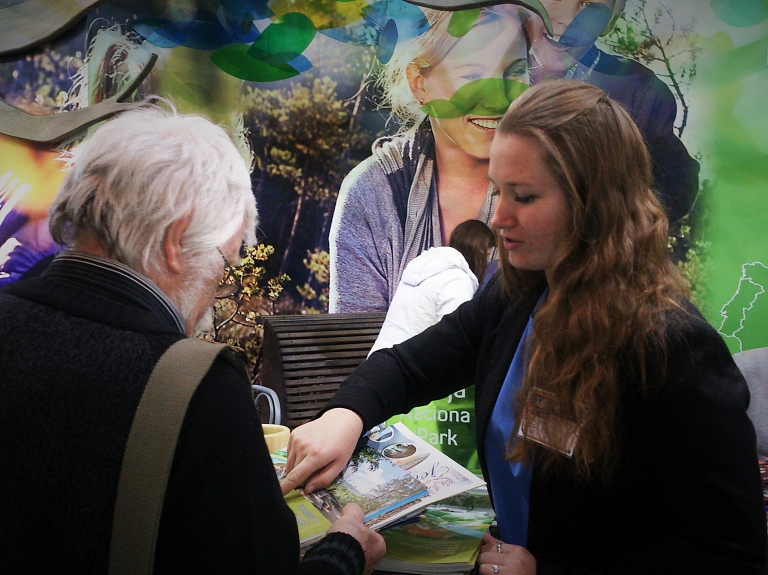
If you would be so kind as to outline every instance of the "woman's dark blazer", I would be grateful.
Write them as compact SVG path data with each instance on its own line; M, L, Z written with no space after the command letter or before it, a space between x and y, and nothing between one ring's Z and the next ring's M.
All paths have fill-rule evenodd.
M659 365L650 365L652 392L644 395L638 391L639 383L626 369L623 377L619 435L621 454L613 479L608 485L596 478L544 474L534 461L530 498L528 549L537 559L539 573L720 573L724 574L759 573L766 557L766 522L755 445L755 432L746 412L749 400L748 388L720 335L691 306L668 339L668 363L663 375ZM510 303L501 296L500 282L496 278L483 292L421 334L393 348L374 353L347 380L324 410L344 406L360 414L367 429L388 418L475 384L477 441L481 466L487 479L488 470L483 451L485 433L495 402L527 322L540 294L535 293L517 303ZM493 492L494 499L505 494Z

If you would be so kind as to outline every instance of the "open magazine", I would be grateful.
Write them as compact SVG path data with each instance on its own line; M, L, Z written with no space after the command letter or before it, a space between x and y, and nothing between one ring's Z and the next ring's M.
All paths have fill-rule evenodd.
M323 536L332 523L340 516L342 507L351 502L357 502L364 510L366 524L377 530L416 515L428 505L486 484L482 480L418 437L398 422L395 426L372 430L366 447L355 454L343 472L325 489L318 490L308 495L298 489L286 495L286 501L296 515L302 549L310 546ZM279 478L285 466L285 450L271 455Z

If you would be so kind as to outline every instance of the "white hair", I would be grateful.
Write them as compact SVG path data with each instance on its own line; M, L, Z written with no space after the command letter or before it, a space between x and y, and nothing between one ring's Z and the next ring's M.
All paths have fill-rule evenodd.
M421 109L421 105L412 93L407 78L407 68L412 64L422 71L437 64L458 40L446 32L453 12L422 8L429 26L425 32L411 39L398 41L390 60L382 68L377 78L377 85L382 93L383 103L400 122L402 131L417 127L427 116Z
M244 225L244 241L255 243L256 209L247 163L224 129L199 116L183 116L154 105L147 105L121 114L101 127L84 143L51 208L50 227L53 239L71 248L84 235L94 235L115 259L146 275L153 276L159 271L165 234L171 223L189 215L190 221L181 238L182 256L191 267L210 267L211 258Z

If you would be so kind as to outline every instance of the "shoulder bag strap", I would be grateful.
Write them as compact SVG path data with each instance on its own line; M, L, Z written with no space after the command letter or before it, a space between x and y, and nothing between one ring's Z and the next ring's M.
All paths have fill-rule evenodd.
M109 561L109 575L150 575L153 570L156 540L166 488L180 429L191 397L217 357L228 346L204 341L194 338L186 338L175 343L163 354L153 370L139 403L130 431L122 463L113 522Z

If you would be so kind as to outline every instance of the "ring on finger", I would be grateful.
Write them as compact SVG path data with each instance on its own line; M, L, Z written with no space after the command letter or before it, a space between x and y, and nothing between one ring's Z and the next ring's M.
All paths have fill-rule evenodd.
M492 564L492 567L494 575L496 575L498 574L500 569L498 565L494 564Z
M502 553L502 543L500 542L498 542L496 546L498 553Z

